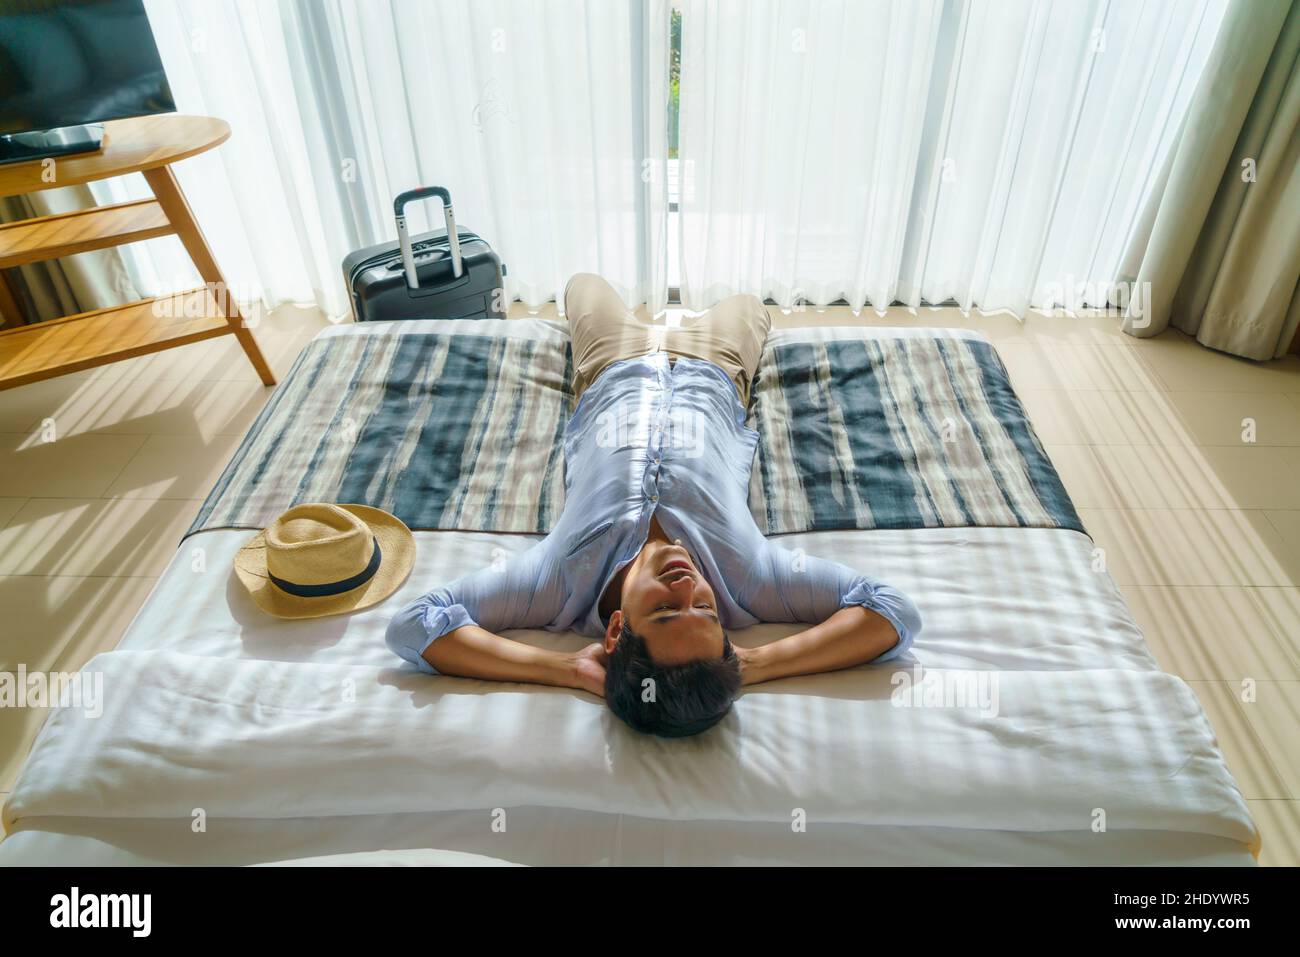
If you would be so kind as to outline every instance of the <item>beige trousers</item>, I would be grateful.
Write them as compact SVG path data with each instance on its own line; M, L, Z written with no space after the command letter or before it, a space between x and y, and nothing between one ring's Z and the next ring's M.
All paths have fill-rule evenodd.
M672 356L710 361L723 369L735 384L742 406L748 405L752 380L772 321L763 301L752 295L736 295L726 298L700 316L686 319L677 327L654 326L635 317L607 281L595 274L581 273L572 277L565 288L564 305L573 347L575 397L579 397L611 363L662 351Z

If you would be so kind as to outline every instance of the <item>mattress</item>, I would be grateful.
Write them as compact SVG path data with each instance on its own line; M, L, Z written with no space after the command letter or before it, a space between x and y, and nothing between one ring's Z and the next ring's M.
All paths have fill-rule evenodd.
M1182 681L1159 671L1116 588L1053 490L1058 484L996 363L985 364L983 393L943 396L938 376L970 333L854 329L786 334L782 384L769 374L767 395L852 419L852 403L825 388L837 354L874 356L901 440L870 451L876 478L844 495L855 455L828 432L817 481L840 490L837 510L820 505L827 495L783 492L783 522L816 529L781 535L782 545L843 562L904 589L923 611L925 630L908 655L888 663L751 686L717 729L674 742L635 735L584 692L417 675L386 650L383 630L397 609L429 588L530 546L540 535L457 527L416 531L417 563L406 585L384 602L354 615L282 622L257 611L229 570L249 528L209 528L215 513L236 526L272 506L295 462L322 461L307 413L335 422L343 406L312 402L327 386L301 360L256 425L117 650L95 657L84 672L103 681L101 708L53 708L4 809L0 864L514 863L519 864L1250 864L1259 837L1196 699ZM1005 527L880 527L879 482L898 481L935 504L948 483L969 503L1017 475L1030 477ZM331 328L314 347L351 349L358 357L350 381L374 380L374 354L396 356L439 326L482 337L488 324L408 324ZM343 388L360 443L370 427L401 431L402 415L377 405L363 410L357 396L410 396L427 416L438 384L409 371L396 387L387 371L365 389ZM344 448L327 480L393 497L394 508L420 512L420 494L401 493L402 462L349 469L356 453ZM765 498L808 468L770 427ZM942 447L915 453L925 436L956 418L981 436L959 459ZM731 635L738 644L760 644L797 626L761 625ZM510 634L549 647L579 647L577 636L525 631ZM966 507L933 509L934 521L959 524L978 515ZM541 522L545 495L508 512ZM480 462L462 460L457 481L478 482ZM479 401L467 422L502 407L494 396ZM507 346L517 349L526 324L505 323ZM320 473L306 471L298 491L317 489ZM1025 515L1041 507L1044 527L1026 527ZM867 436L869 423L848 421L849 435ZM520 383L505 382L500 395L522 396ZM557 332L543 323L532 330L543 340Z
M1215 824L1126 825L1124 814L1160 808L1156 794L1133 793L1125 755L1139 754L1138 771L1153 759L1139 722L1125 739L1134 681L1175 679L1161 674L1110 578L1094 570L1091 541L1070 530L998 528L808 532L783 538L787 546L876 570L916 597L926 616L925 635L906 660L749 688L736 705L737 721L744 728L751 701L761 698L787 732L787 757L814 754L845 731L821 704L889 695L896 673L997 674L1005 697L1019 677L1046 688L1095 690L1107 704L1065 693L1040 703L1067 741L1095 741L1105 730L1104 710L1117 715L1116 738L1094 754L1079 783L1050 792L1050 776L1027 774L1024 787L993 798L975 786L987 773L944 709L895 709L905 729L914 714L937 719L928 736L893 744L916 761L918 779L879 788L917 790L908 804L874 797L869 779L846 803L875 809L879 823L832 819L807 806L806 830L795 829L787 813L763 820L698 816L690 806L675 807L676 818L626 812L599 782L564 806L501 806L494 800L513 770L498 766L459 787L466 807L441 806L429 781L428 810L331 806L331 772L317 765L292 769L297 780L271 782L241 775L240 761L258 742L237 723L218 729L237 743L217 778L176 785L203 762L221 762L198 745L184 767L155 768L125 783L104 770L103 754L60 726L75 711L55 711L32 750L55 755L48 774L25 769L5 812L12 833L0 846L1 864L246 864L383 851L446 850L523 864L1250 864L1257 837L1199 710L1167 716L1199 743L1167 759L1198 798L1196 812ZM456 700L455 711L505 738L518 732L519 707L551 697L583 716L571 727L605 748L612 730L602 703L581 693L405 675L382 643L385 624L394 611L432 582L526 546L536 537L472 532L417 532L417 564L409 582L386 602L355 615L308 622L278 622L262 616L229 575L230 561L249 533L222 529L188 538L114 653L192 655L195 670L234 663L268 663L305 673L319 668L373 668L380 681L413 697L434 684ZM813 761L794 774L784 757L753 755L772 790L786 789L790 811L836 785L835 769ZM1050 740L1014 721L996 743L1007 759L995 772L1015 778ZM755 643L790 632L789 625L761 625L736 634L740 643ZM191 830L193 810L213 801L228 801L228 817L211 811L201 832ZM394 753L386 773L396 782L420 761L417 753ZM576 647L583 639L537 631L516 635L553 647ZM680 792L698 801L710 798L708 764ZM611 777L641 756L606 753ZM1111 810L1107 828L1098 833L1091 822L1099 802ZM671 786L671 753L650 764ZM75 755L87 755L99 772L74 767ZM365 772L371 782L385 774L383 760ZM505 811L504 833L490 826L496 811ZM204 737L177 715L185 736ZM252 709L240 713L250 729L257 723ZM95 735L113 732L90 723Z

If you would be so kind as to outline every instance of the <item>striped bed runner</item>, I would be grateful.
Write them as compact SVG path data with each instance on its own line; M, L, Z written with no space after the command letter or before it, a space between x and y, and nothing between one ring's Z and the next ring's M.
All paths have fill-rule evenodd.
M801 329L796 338L769 338L755 381L750 423L761 435L750 485L750 510L768 534L831 529L902 528L982 526L1060 527L1084 530L1057 473L1033 431L994 347L983 339L936 330L886 330Z
M339 327L309 343L252 427L186 534L217 528L261 528L293 504L310 501L361 503L389 510L413 529L546 533L564 508L563 431L572 407L568 338L562 323L515 319L503 324L462 320ZM750 509L766 535L832 529L1004 526L1083 528L990 343L961 332L850 327L773 331L754 381L749 423L761 435L751 478Z

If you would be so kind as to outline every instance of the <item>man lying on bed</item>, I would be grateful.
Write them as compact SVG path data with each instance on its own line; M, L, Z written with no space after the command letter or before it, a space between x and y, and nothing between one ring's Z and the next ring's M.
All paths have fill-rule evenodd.
M565 309L572 337L577 405L565 431L566 499L562 514L547 538L510 561L497 562L408 604L390 623L386 641L392 650L427 673L577 687L605 697L611 709L636 730L672 737L707 730L727 713L741 686L786 676L833 670L898 656L910 645L921 626L915 605L901 592L836 563L788 550L768 541L752 519L747 500L757 434L744 426L749 390L771 322L764 305L754 296L732 296L697 319L669 329L644 324L630 313L612 287L597 275L579 274L565 288ZM495 633L512 627L578 631L599 641L576 653L562 654L502 638ZM723 629L740 629L761 622L807 622L808 629L751 650L733 646Z

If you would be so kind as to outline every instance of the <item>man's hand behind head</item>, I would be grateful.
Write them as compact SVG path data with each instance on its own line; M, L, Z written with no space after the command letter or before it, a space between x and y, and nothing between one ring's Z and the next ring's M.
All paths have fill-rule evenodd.
M573 687L604 697L608 656L602 643L594 642L568 657L573 677Z

